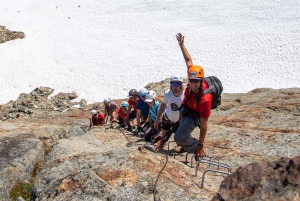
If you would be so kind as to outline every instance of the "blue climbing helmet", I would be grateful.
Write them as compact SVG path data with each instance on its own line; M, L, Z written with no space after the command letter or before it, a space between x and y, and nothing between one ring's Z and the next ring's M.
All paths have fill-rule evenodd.
M125 107L128 108L128 103L125 101L124 100L121 104L121 107Z
M146 90L148 89L143 88L141 90L140 88L139 94L140 98L141 98L146 96L148 91Z

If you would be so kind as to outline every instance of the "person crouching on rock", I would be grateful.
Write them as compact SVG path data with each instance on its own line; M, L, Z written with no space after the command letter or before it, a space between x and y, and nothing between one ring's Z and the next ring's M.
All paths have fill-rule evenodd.
M91 111L92 117L88 119L90 119L90 126L103 125L105 124L104 115L95 110L93 110Z
M142 129L142 127L141 127L146 121L148 117L149 113L149 105L146 103L145 102L146 96L148 91L144 88L142 88L139 92L140 99L138 101L136 105L137 111L136 119L137 121L137 130L139 133Z
M126 119L126 118L128 111L128 103L125 101L124 100L121 104L121 108L120 106L116 111L116 117L117 115L116 119L118 120L119 127L121 128L125 128L125 124L127 124L128 123Z
M163 100L160 106L158 114L154 124L154 128L159 131L159 119L162 119L162 126L161 131L158 135L154 137L155 141L162 139L163 140L159 142L158 143L161 148L167 141L173 132L175 132L179 125L179 121L180 115L179 109L184 98L184 94L183 79L177 75L173 75L170 79L170 89L168 89L165 93ZM166 136L167 132L168 132L168 136L167 136ZM165 135L166 139L163 139Z
M179 33L176 36L187 66L188 74L188 78L189 82L186 89L184 93L184 99L182 103L182 109L180 110L182 117L181 125L175 133L174 138L175 141L179 146L174 149L179 152L184 151L194 153L196 154L196 157L205 157L206 155L204 148L204 142L207 131L208 119L211 113L212 95L210 94L201 95L204 90L208 88L208 84L204 80L204 69L200 66L194 66L191 58L184 44L184 36ZM196 127L200 127L200 132L198 140L192 137L191 134Z
M160 103L157 99L156 101L156 93L153 91L149 91L146 96L145 102L149 105L150 109L149 115L147 120L145 124L148 122L152 128L151 129L146 135L145 137L145 141L148 142L152 142L152 137L157 134L158 134L159 130L156 130L153 126L153 125L156 120L158 113L160 105Z
M128 103L128 112L126 117L125 118L126 122L128 122L128 126L127 130L131 132L133 131L133 125L130 124L133 124L133 121L136 117L137 110L136 106L139 99L139 95L136 89L132 89L129 91L128 98L129 96Z
M104 111L105 123L106 125L108 121L108 118L110 118L110 122L113 123L113 121L117 121L114 119L117 108L118 110L118 105L109 98L105 99L104 98L104 103L105 107Z

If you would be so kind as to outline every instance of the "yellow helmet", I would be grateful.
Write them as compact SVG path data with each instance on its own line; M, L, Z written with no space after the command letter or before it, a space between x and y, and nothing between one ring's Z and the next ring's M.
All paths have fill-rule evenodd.
M204 71L202 67L200 66L193 66L189 68L188 71L188 79L195 79L199 78L199 79L204 77Z

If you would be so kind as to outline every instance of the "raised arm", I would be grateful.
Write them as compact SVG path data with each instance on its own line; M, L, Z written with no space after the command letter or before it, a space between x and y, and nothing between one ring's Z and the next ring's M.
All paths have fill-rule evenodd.
M187 66L187 68L191 66L193 66L192 58L191 57L184 44L184 36L180 33L179 32L176 36L176 37L178 41L178 43L180 47L184 58Z

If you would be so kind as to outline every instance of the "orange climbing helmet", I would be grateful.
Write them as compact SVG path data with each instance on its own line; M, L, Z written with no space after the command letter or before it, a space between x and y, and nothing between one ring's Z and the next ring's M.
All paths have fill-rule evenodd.
M200 79L204 78L204 71L202 67L200 66L191 66L188 70L188 79Z

